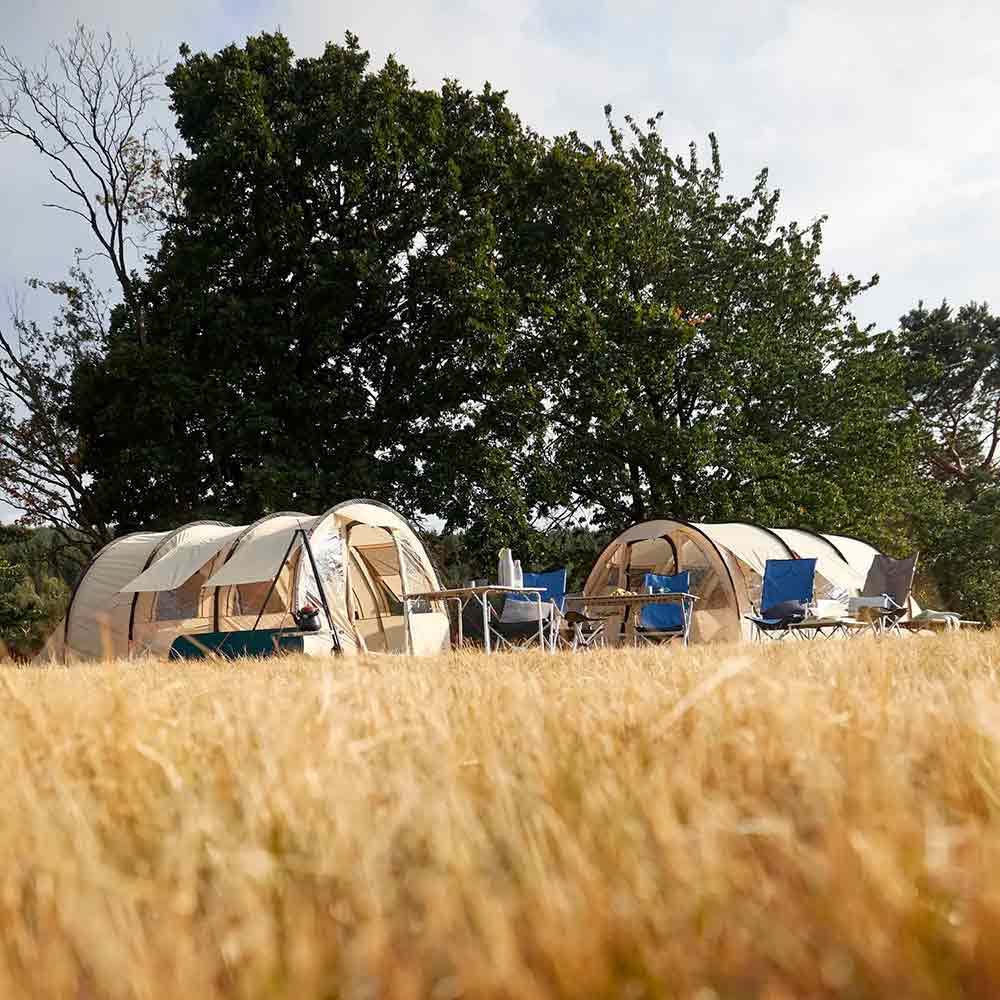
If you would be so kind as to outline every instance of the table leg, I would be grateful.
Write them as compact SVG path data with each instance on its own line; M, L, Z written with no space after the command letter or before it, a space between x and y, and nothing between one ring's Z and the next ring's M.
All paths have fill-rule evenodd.
M463 616L463 610L464 610L461 598L453 598L457 605L457 611L458 615L457 624L457 630L458 646L460 650L464 647Z
M636 604L631 607L626 606L625 612L624 629L624 645L633 647L637 645L636 629L635 624L637 617L641 616L641 605Z
M491 643L489 617L489 611L488 592L484 592L476 597L481 602L484 632L484 642L485 652L488 656L491 652Z
M534 593L538 618L538 637L540 649L544 650L545 646L544 637L544 631L542 619L542 608L541 593Z

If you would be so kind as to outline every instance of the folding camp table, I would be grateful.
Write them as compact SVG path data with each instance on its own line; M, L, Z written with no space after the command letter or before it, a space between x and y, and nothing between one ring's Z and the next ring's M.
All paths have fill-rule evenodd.
M782 627L784 631L798 639L813 640L821 637L830 639L839 636L849 636L872 629L872 624L851 618L839 617L807 617L797 622L790 622Z
M637 645L636 621L641 617L642 608L648 605L661 604L680 604L683 620L682 628L676 635L686 647L689 643L694 603L698 598L688 592L681 593L664 593L566 597L566 605L573 603L592 610L623 608L625 616L624 643L628 645Z
M464 608L474 601L482 610L484 650L488 654L493 653L491 617L493 612L488 598L490 594L515 594L534 598L538 612L538 643L543 648L549 648L549 644L545 642L544 621L542 613L542 595L544 588L534 587L513 587L496 584L489 584L480 586L444 589L402 595L403 614L407 624L406 633L410 635L409 620L411 612L411 602L415 600L454 602L457 608L457 644L460 648L464 644L463 619Z

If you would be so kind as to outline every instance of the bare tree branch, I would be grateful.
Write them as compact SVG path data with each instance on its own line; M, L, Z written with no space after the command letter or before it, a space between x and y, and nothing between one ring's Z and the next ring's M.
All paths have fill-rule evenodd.
M80 552L105 544L114 532L93 513L92 487L80 470L78 436L64 418L74 366L104 350L108 302L79 263L79 255L67 281L44 283L33 280L34 287L44 287L63 298L63 305L51 328L45 330L26 320L15 302L8 330L0 327L0 496L11 508L21 511L24 524L51 524L65 543Z
M73 373L78 365L101 355L105 348L111 302L97 287L83 262L96 255L110 261L131 327L141 347L146 345L146 324L140 284L146 256L180 206L175 169L175 138L152 120L162 89L162 63L143 60L131 46L117 47L110 34L98 34L79 23L67 41L51 46L51 58L39 67L30 67L0 44L0 139L21 140L39 153L60 195L45 205L84 221L93 239L92 252L78 251L66 281L29 280L30 287L47 289L61 298L63 304L51 327L44 329L26 320L15 303L8 329L0 328L0 499L21 512L24 523L53 525L67 544L75 548L101 546L113 536L113 528L96 515L92 484L81 471L80 443L66 416Z
M178 208L172 161L173 143L162 145L164 134L149 120L162 86L162 64L143 61L131 46L117 49L110 34L99 35L79 23L67 42L51 46L58 68L31 68L0 45L0 138L15 138L29 143L49 162L51 177L70 198L69 203L50 205L85 220L103 255L111 264L140 343L145 344L145 317L136 275L148 240L157 238L167 215ZM133 224L142 233L137 240L128 231Z

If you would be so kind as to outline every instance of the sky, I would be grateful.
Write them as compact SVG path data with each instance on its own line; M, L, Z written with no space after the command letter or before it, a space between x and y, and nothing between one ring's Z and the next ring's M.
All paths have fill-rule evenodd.
M486 81L509 92L510 105L536 130L552 136L575 128L585 139L604 137L603 105L643 119L663 110L664 137L679 152L714 131L719 138L728 189L743 193L763 165L782 194L784 216L806 223L827 214L824 260L829 270L882 279L856 306L860 320L888 327L918 301L994 301L1000 262L991 238L1000 228L1000 117L995 111L1000 85L1000 6L975 2L926 5L890 0L785 1L571 2L567 0L407 0L168 0L152 5L126 0L0 0L0 43L29 62L41 61L50 42L67 36L77 20L133 42L139 51L174 62L180 42L209 52L263 30L282 30L300 55L317 55L325 43L353 31L379 67L390 52L407 66L420 86L435 87L448 76L475 90ZM11 296L24 297L33 316L49 308L43 293L26 293L25 277L58 278L66 272L76 246L87 246L87 234L77 220L43 207L54 191L34 151L11 141L0 142L0 323Z

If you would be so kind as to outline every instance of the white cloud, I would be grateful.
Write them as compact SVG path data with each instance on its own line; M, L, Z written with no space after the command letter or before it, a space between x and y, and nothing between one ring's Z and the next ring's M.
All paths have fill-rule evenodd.
M480 0L261 0L257 4L223 0L146 5L123 0L48 0L43 19L32 5L11 5L3 39L13 49L35 58L78 19L131 36L141 48L172 58L180 40L209 51L258 31L284 29L299 54L317 54L327 40L340 41L346 29L357 32L378 66L393 51L422 85L435 86L447 75L475 89L487 80L510 93L510 102L527 123L549 134L576 128L585 138L603 135L603 104L643 118L663 108L667 139L679 148L715 129L732 187L745 190L761 165L770 166L772 183L782 188L786 213L804 221L829 213L825 254L829 266L863 275L879 270L884 281L861 305L861 315L887 325L918 298L994 298L998 274L988 249L1000 220L993 166L1000 148L1000 124L993 110L1000 82L1000 9L986 3L916 5L885 0L746 3L742 0L697 3L513 0L501 5ZM0 143L0 209L8 238L0 248L0 282L9 285L29 272L60 273L85 235L69 221L41 208L46 183L31 152Z

